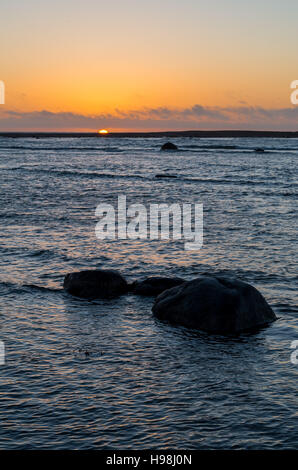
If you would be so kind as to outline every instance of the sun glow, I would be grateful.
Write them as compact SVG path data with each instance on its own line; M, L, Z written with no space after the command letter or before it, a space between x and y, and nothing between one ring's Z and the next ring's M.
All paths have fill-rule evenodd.
M100 130L97 132L102 135L105 135L109 133L108 130L104 129Z

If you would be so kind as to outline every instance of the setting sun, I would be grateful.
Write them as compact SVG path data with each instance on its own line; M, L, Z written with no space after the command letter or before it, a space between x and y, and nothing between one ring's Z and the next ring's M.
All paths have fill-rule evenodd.
M101 129L103 130L99 130L98 133L102 135L105 135L109 133L106 129Z

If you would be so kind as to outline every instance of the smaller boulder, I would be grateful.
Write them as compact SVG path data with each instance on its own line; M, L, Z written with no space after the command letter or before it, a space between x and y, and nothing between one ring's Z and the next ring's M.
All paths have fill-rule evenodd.
M162 151L174 150L178 150L178 147L174 144L172 142L168 142L164 144L163 144L161 148Z
M109 270L88 270L84 271L67 274L64 280L64 289L70 294L74 296L91 299L100 298L109 298L118 296L127 292L128 290L128 285L125 279L117 271Z
M131 286L131 290L134 294L146 296L156 296L160 294L166 290L180 285L185 282L182 278L153 277L149 277L142 281L135 281Z

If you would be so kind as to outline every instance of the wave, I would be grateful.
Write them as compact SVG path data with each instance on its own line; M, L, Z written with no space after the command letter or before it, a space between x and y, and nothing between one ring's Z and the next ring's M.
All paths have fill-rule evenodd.
M122 175L118 173L104 173L88 171L77 171L67 170L47 169L33 168L16 167L7 169L10 171L17 171L21 170L24 172L37 173L49 175L50 174L55 174L59 176L87 177L92 178L115 178L113 177L122 178L132 178L149 179L146 177L141 175L125 174Z
M3 296L12 294L16 294L29 293L33 291L37 291L47 293L57 293L61 294L63 291L63 289L53 288L43 286L32 284L23 284L3 281L0 281L0 296Z
M221 151L233 151L233 154L239 153L248 154L255 153L263 154L261 153L270 154L290 153L297 154L298 148L291 148L279 147L269 148L263 147L263 151L258 152L256 147L242 147L234 145L198 145L194 144L192 145L184 145L179 148L179 152L207 153L218 150Z
M184 145L183 148L192 149L208 149L213 150L222 149L231 150L240 149L242 148L235 145L203 145L191 144L189 145Z
M23 283L22 288L32 290L36 290L44 292L56 292L60 293L64 290L62 288L58 289L59 288L53 288L41 286L33 284L24 284Z
M243 186L247 185L248 186L252 186L279 187L279 188L283 187L287 190L287 185L278 181L274 182L271 177L271 179L265 180L254 181L250 179L240 179L235 175L235 179L223 178L216 179L214 178L207 178L185 177L179 178L180 181L193 183L197 182L200 183L204 183L221 184L230 186L232 185ZM296 187L297 185L293 183L290 187Z
M124 151L125 150L118 147L104 147L100 148L96 147L36 147L14 146L10 146L8 147L0 147L0 150L17 150L40 151L65 151L63 152L72 151L83 151L81 152L96 151L103 152L120 153Z
M204 266L204 271L200 271L200 275L213 275L235 277L247 282L255 282L257 281L266 284L266 283L270 284L279 282L284 281L286 282L291 281L295 281L296 276L285 275L281 273L269 273L264 271L258 270L252 270L240 268L232 269L217 269L213 267Z
M33 152L40 152L44 151L51 152L87 152L120 153L127 152L130 150L134 152L138 151L145 152L155 150L153 151L159 150L159 146L135 148L128 149L127 147L121 148L116 146L104 147L46 147L24 146L0 146L0 150L21 150ZM256 147L246 147L234 145L229 145L213 144L207 145L189 144L179 146L179 152L197 151L201 151L203 152L215 150L230 150L239 151L245 153L256 153ZM263 148L265 153L288 152L297 152L298 148L294 147L275 147L273 148Z
M237 175L233 176L229 175L223 178L202 178L171 174L153 174L149 176L137 174L104 173L93 171L77 171L67 170L26 168L22 167L15 167L13 168L9 168L9 171L18 171L22 170L22 172L43 174L47 175L52 174L62 177L66 176L68 177L98 179L102 178L119 179L138 179L150 181L155 180L165 181L170 180L175 180L177 182L212 184L218 185L254 186L277 187L285 189L286 192L280 194L283 196L293 197L295 189L298 185L295 183L291 183L291 191L293 188L293 194L289 189L289 185L278 181L273 181L274 177L271 177L265 180L239 179ZM5 214L1 216L5 218Z
M2 255L11 256L9 255L15 256L15 255L24 257L25 258L38 258L42 260L50 260L57 259L60 261L72 261L73 259L69 257L64 253L58 252L54 250L48 249L41 249L35 250L24 247L20 247L14 246L16 247L0 247L0 252Z

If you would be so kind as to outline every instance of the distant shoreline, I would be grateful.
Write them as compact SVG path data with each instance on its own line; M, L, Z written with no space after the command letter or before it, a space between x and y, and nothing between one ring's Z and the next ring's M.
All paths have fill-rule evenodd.
M231 138L238 137L261 138L298 138L298 131L253 131L231 130L216 131L213 130L209 131L171 131L149 132L111 132L105 136L100 135L96 132L0 132L0 137L17 138L75 138L85 138L90 137L107 138L111 138L115 137L120 138L159 138L163 137L172 138L184 137L201 138Z

